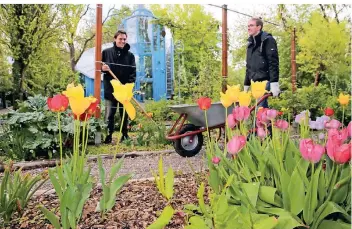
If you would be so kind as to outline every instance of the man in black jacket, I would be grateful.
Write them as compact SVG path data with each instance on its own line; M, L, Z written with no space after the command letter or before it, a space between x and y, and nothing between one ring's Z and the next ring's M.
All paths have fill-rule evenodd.
M272 35L263 31L263 21L259 18L251 18L248 23L248 32L249 36L248 41L246 63L246 74L244 82L244 91L248 91L252 79L254 82L258 81L268 81L266 89L268 91L270 90L275 98L280 93L279 86L279 60L277 46L276 42ZM267 99L260 104L260 106L268 108L268 104Z
M104 74L104 96L106 108L105 113L105 118L108 124L108 130L109 132L105 140L105 143L111 143L112 139L112 135L114 130L114 118L118 105L121 119L123 115L123 105L116 100L113 95L113 88L110 82L114 78L109 72L110 69L119 80L123 84L130 83L134 83L136 79L136 69L135 58L133 54L129 51L130 45L126 43L127 35L125 31L120 30L115 33L114 38L113 47L103 50L102 55L102 62L105 63L102 67L102 71ZM121 141L129 138L128 133L127 124L128 126L128 117L126 113L122 126L122 136L120 140Z

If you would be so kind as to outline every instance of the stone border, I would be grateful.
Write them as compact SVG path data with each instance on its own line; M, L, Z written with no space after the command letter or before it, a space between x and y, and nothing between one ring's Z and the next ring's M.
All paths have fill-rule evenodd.
M22 170L30 170L40 168L53 167L57 165L55 164L60 164L60 160L55 159L53 160L34 161L28 162L19 162L14 164L13 167L16 170L22 168ZM136 151L124 153L120 153L116 154L116 158L120 158L124 156L134 158L134 157L145 156L161 154L169 154L175 152L175 150L165 150L161 151L154 151L156 152L148 151ZM115 156L114 155L108 154L102 154L100 155L89 156L88 158L88 162L95 161L96 161L98 156L99 156L103 159L111 159ZM0 172L4 172L4 165L0 163Z

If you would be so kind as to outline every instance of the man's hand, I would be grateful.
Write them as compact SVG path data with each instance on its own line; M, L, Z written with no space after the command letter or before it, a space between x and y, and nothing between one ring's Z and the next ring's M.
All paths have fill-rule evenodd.
M275 83L270 83L270 91L273 95L273 97L277 97L279 94L280 93L279 84L278 82L273 82Z
M102 70L105 71L109 71L110 69L108 65L104 64L103 63Z

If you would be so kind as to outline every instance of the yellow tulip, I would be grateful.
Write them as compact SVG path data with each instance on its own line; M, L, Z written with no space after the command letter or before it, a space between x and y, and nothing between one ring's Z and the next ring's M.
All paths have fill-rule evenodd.
M127 113L131 120L135 119L136 115L136 111L131 102L129 101L132 99L133 95L133 91L134 83L128 83L124 85L119 82L116 80L112 80L110 81L112 85L114 90L113 94L117 101L119 101L124 107Z
M251 81L251 91L254 98L258 99L264 95L267 91L265 90L267 83L267 81L257 82L255 82Z
M84 97L84 90L81 84L79 84L76 86L73 85L75 84L69 84L66 89L67 90L62 93L63 94L69 99L69 103L73 113L78 116L79 116L85 112L92 102L92 99L88 98L89 97Z
M229 86L228 84L226 94L228 94L230 97L232 101L232 102L236 103L234 102L238 102L238 99L240 91L240 85L238 84L239 85Z
M344 106L348 104L349 103L350 95L348 94L344 95L346 94L340 93L339 96L338 100L341 105Z
M221 97L220 100L224 107L227 108L232 105L233 101L230 96L229 93L226 92L225 94L221 92L220 93Z
M246 92L242 91L244 92L240 92L239 97L239 102L240 106L246 106L248 107L250 105L251 101L251 96L250 92Z

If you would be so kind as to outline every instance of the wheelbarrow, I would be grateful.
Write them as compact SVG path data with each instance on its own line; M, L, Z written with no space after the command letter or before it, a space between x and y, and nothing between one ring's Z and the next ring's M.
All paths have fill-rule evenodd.
M176 121L167 134L166 139L173 141L173 145L175 150L180 156L185 157L190 157L194 156L199 153L202 147L203 143L203 135L202 133L207 131L205 118L204 111L200 109L198 105L191 105L183 104L179 105L168 106L170 109L181 115L179 117ZM207 110L207 115L208 127L209 131L216 129L219 129L219 139L221 135L221 129L225 127L226 122L225 117L225 109L220 102L211 103L211 107ZM257 106L265 99L271 96L271 93L267 93L257 102ZM227 114L231 114L234 106L227 107ZM250 109L251 113L255 108L255 105ZM255 133L255 129L250 131ZM186 120L190 123L185 124Z

